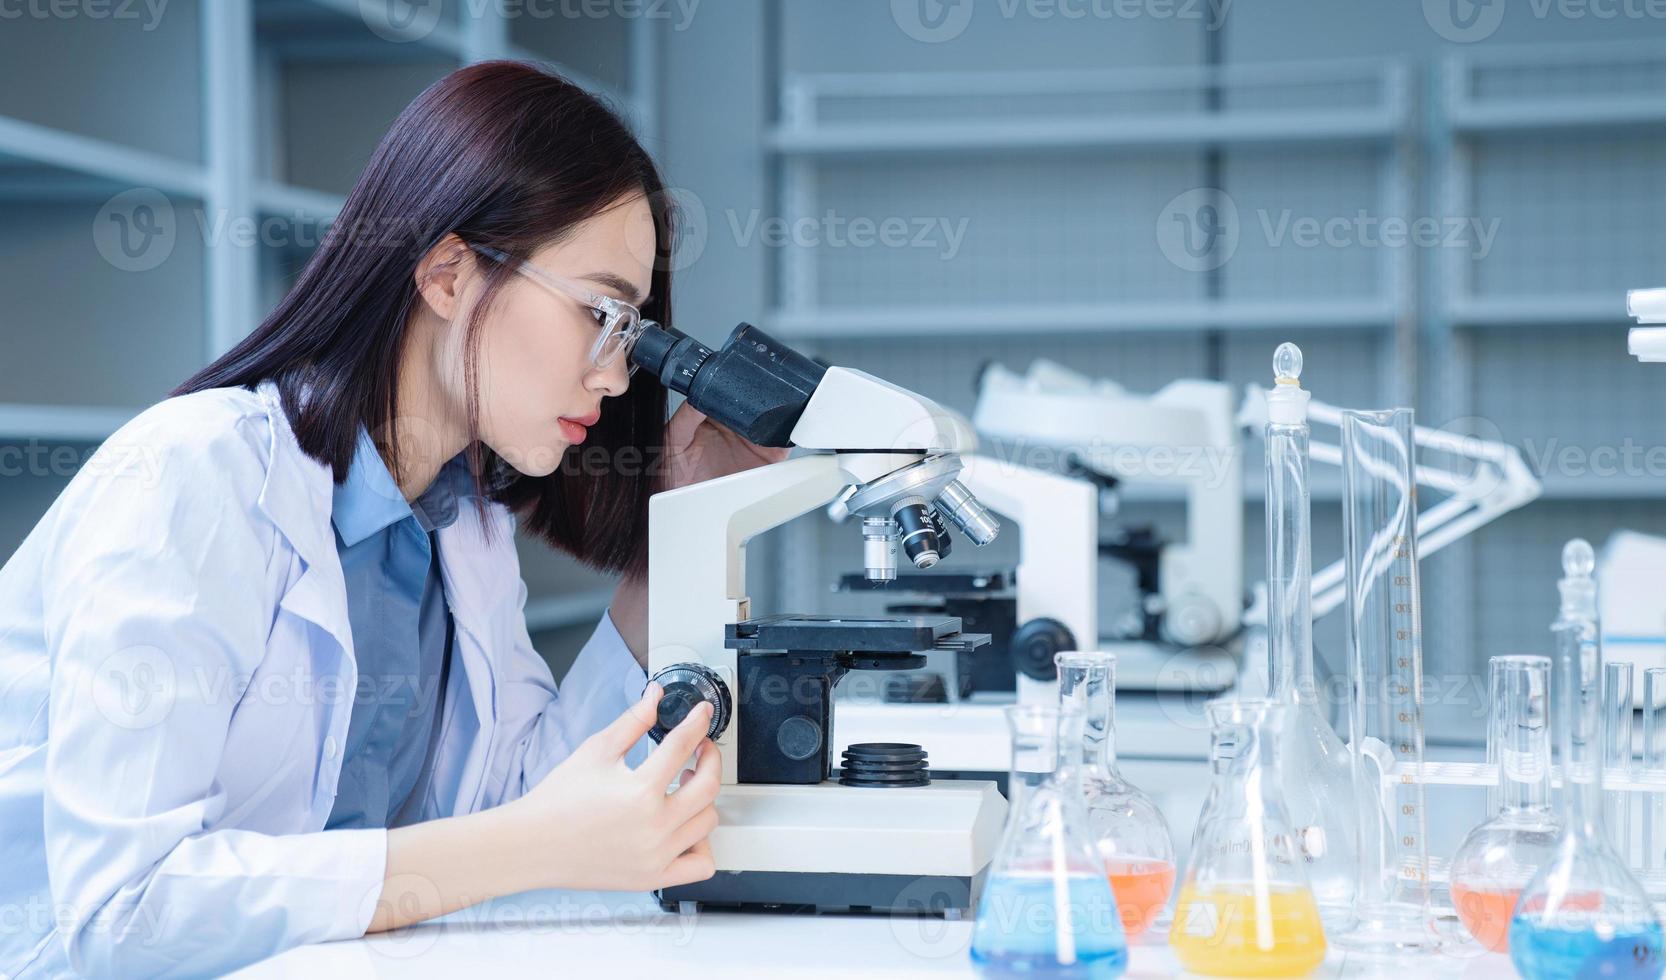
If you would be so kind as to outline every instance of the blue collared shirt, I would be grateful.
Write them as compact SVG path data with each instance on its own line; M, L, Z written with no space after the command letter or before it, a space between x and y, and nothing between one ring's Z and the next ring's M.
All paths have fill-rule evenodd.
M438 727L452 644L452 619L447 606L438 555L437 530L455 522L460 502L475 491L462 454L445 464L430 487L408 504L367 432L362 428L347 480L334 488L332 522L346 584L349 619L358 671L343 763L327 828L391 827L409 821L420 809L422 788ZM409 803L411 815L400 816Z

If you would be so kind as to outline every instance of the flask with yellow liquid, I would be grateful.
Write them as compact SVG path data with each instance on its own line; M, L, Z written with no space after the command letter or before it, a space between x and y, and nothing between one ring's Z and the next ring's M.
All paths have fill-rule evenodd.
M1327 946L1317 904L1308 883L1299 848L1279 796L1278 731L1291 708L1273 700L1216 699L1205 706L1212 728L1211 759L1214 777L1193 838L1188 868L1178 898L1168 940L1179 962L1192 973L1230 977L1283 977L1304 975L1324 962Z

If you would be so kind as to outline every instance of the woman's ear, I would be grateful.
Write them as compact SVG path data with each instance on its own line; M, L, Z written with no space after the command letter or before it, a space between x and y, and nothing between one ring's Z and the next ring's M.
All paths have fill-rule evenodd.
M430 309L443 320L452 321L459 313L463 289L474 270L474 253L456 234L447 234L424 255L417 265L413 277L419 294Z

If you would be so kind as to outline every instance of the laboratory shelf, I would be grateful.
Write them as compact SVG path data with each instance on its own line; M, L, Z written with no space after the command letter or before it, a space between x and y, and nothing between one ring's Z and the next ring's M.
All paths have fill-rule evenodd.
M262 213L284 215L301 215L313 218L332 219L338 214L345 200L343 196L270 181L256 181L253 193L255 205Z
M1344 329L1390 328L1395 322L1395 307L1389 300L1337 301L1316 300L1299 302L1255 302L1048 303L866 307L821 306L805 309L775 308L764 317L768 329L784 338L824 338L993 335L1063 333L1097 333L1111 331L1233 329L1258 330L1312 327Z
M141 409L126 409L92 406L17 404L0 404L0 439L9 440L37 439L52 442L101 442L136 415Z
M1465 297L1450 301L1445 311L1445 319L1455 327L1559 327L1588 325L1593 328L1622 329L1631 322L1626 314L1623 290L1586 294L1550 294L1502 297Z
M198 198L207 192L208 178L203 166L87 136L0 115L0 186L26 180L50 185L55 175L68 176L73 185L84 186L86 177L107 183L112 191L135 187L149 187L167 194Z
M1391 113L1307 112L1300 114L1243 111L1226 114L1198 112L1151 118L1029 120L995 123L969 122L913 122L905 124L832 124L810 130L776 127L766 137L766 147L783 156L855 156L1016 151L1129 150L1238 145L1278 146L1309 143L1338 144L1385 141L1403 124L1400 116Z
M1636 132L1666 122L1666 96L1660 95L1659 80L1666 76L1666 52L1658 42L1624 42L1555 46L1508 47L1453 56L1447 60L1447 102L1444 113L1454 134L1474 136L1543 135L1574 131L1581 135Z
M1370 59L1238 66L1146 68L1136 70L1025 72L911 72L794 74L782 80L780 123L765 133L765 150L784 157L806 157L1084 150L1129 150L1260 145L1386 143L1402 132L1408 121L1405 72L1396 62Z
M454 16L448 19L437 5L416 6L406 0L377 0L371 4L355 0L263 0L255 5L256 23L266 49L286 58L371 60L384 61L431 57L435 52L460 58L464 55L464 36Z

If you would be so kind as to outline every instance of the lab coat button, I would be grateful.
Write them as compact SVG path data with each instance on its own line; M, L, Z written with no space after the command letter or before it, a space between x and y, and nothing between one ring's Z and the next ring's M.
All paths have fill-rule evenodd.
M336 758L338 750L337 739L333 736L327 736L324 742L324 754L326 759L332 760Z

